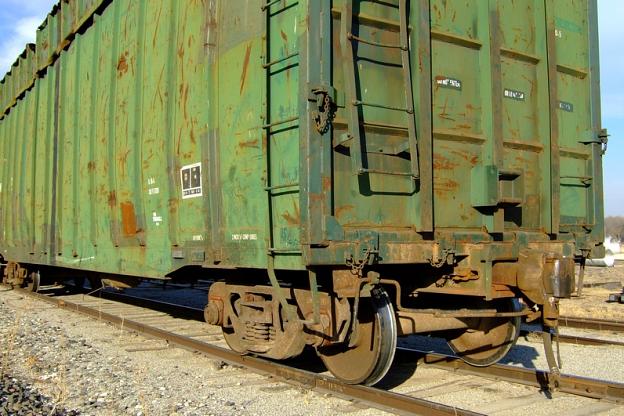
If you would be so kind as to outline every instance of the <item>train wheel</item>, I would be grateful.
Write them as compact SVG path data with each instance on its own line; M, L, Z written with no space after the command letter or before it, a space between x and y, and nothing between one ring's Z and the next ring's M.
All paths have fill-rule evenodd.
M102 278L95 276L89 276L88 279L91 290L91 291L95 291L103 288Z
M239 335L235 332L233 328L222 328L223 336L228 346L234 351L243 354L247 352L247 350L243 344Z
M86 278L84 275L79 275L81 276L74 277L73 280L74 285L74 289L79 291L80 290L84 289Z
M509 318L482 318L477 320L478 324L474 328L469 328L455 338L447 340L451 348L462 360L471 365L481 367L489 366L496 363L506 355L516 342L519 335L521 321L520 317L513 317ZM520 311L520 303L515 299L510 299L502 302L496 309L502 312Z
M318 354L329 371L337 378L347 383L356 384L374 385L384 377L391 365L395 354L397 339L397 327L394 309L385 291L377 287L370 298L361 298L358 314L357 336L358 340L353 347L349 347L347 342L317 349Z
M39 272L31 272L26 280L26 287L29 291L36 292L38 291L41 284L41 277Z

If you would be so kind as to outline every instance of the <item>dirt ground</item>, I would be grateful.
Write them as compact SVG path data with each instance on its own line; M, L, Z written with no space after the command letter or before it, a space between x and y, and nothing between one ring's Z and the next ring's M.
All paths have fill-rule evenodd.
M614 267L586 267L583 289L581 297L575 297L561 302L561 315L565 316L584 317L588 317L600 319L619 320L624 321L624 304L614 303L608 303L609 294L621 292L624 285L624 261L617 261Z

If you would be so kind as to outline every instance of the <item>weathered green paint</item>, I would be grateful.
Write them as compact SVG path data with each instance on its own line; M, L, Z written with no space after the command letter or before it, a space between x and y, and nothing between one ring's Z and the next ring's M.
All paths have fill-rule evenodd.
M61 1L39 29L36 48L28 48L0 86L0 124L0 243L5 259L159 278L191 263L218 270L234 267L265 269L273 255L276 268L298 270L317 265L344 265L347 258L360 259L368 249L377 264L412 264L442 261L446 249L485 277L472 288L478 293L488 290L492 261L517 257L519 250L532 242L550 242L567 256L591 250L598 256L603 235L601 158L595 1L408 1L409 63L398 48L387 48L347 38L349 5L354 15L350 31L359 39L402 47L398 1L380 2L341 0L280 0L263 9L266 0L86 1ZM338 105L331 130L319 133L313 120L319 111L316 96L325 90ZM181 169L201 163L202 197L183 198Z

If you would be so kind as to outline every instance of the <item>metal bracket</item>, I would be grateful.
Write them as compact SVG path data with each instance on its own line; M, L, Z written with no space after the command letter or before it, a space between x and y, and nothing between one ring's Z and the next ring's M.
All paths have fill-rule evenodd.
M275 297L281 305L287 318L289 322L295 322L298 320L296 315L293 310L293 306L289 305L286 299L283 294L276 275L275 271L274 260L274 256L268 256L268 265L267 270L269 278Z
M312 301L313 316L311 321L306 321L303 323L308 324L317 325L321 322L320 319L320 294L318 288L316 272L312 270L308 270L309 278L310 290Z
M577 297L581 297L582 295L584 281L584 277L587 258L589 257L590 251L587 251L583 250L582 253L583 255L580 261L579 273L578 277L577 286Z
M285 313L289 323L298 323L304 325L316 325L320 323L320 294L318 290L317 278L316 273L309 269L309 279L313 311L313 318L310 320L302 320L297 317L295 305L290 305L283 293L275 272L274 257L269 255L267 270L270 282L273 290L274 296L278 301L282 307Z
M362 296L372 296L373 290L378 287L381 281L381 276L378 272L368 271L366 280L361 278L354 302L352 313L351 328L351 336L349 342L349 347L354 347L359 338L359 326L357 318L358 314L359 314L360 300Z
M550 392L555 391L560 387L560 378L561 360L559 352L559 337L557 328L554 329L555 332L554 337L552 332L545 327L542 335L547 362L549 369L548 383ZM555 339L557 346L557 356L555 356L553 345L553 338Z
M608 144L608 137L610 136L607 129L601 129L597 136L597 140L579 141L579 143L586 144L600 144L602 148L601 151L601 155L605 155L607 150Z

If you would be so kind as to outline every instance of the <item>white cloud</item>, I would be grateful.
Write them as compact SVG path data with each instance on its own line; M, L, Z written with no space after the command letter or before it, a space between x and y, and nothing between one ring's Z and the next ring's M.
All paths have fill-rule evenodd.
M15 61L20 53L23 51L27 43L34 43L36 39L36 30L41 23L42 20L37 16L23 18L18 20L9 35L4 41L0 42L0 73L3 74L7 72Z
M0 10L0 79L8 71L19 55L24 49L27 43L34 43L36 39L36 30L42 22L53 6L59 0L0 0L1 5Z
M58 0L1 0L4 8L10 9L18 11L22 16L26 15L30 15L45 16L52 8L54 4L58 3Z

